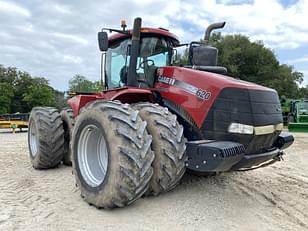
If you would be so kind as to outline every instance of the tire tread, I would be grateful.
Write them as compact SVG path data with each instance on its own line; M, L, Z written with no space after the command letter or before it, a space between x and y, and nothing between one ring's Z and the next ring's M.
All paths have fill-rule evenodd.
M157 195L163 192L172 190L179 182L185 172L186 150L186 140L183 134L183 128L177 121L177 117L173 114L165 107L147 102L141 102L143 103L138 103L133 106L136 110L139 110L141 118L147 122L147 130L153 136L152 148L155 153L155 158L153 164L153 169L154 171L152 179L150 183L149 189L146 194L149 195Z

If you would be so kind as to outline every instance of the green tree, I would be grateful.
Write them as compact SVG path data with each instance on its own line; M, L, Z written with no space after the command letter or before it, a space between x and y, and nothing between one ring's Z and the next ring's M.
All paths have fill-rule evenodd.
M5 67L0 64L0 113L30 112L33 106L55 106L61 108L65 104L64 99L64 93L56 90L49 86L48 80L44 78L32 77L28 72L19 71L13 67Z
M55 106L56 104L54 94L54 90L50 86L43 84L34 84L29 87L28 87L26 91L23 95L23 97L22 101L30 108L37 106Z
M237 78L276 89L280 95L284 95L290 98L298 98L306 93L306 88L299 88L299 84L303 82L303 74L297 71L291 66L284 64L280 64L276 57L275 53L270 49L265 47L261 41L251 42L248 37L241 35L229 35L223 36L219 33L213 33L210 39L210 44L218 49L218 65L226 67L228 71L228 75ZM184 53L179 58L178 64L188 64L188 49L186 49Z
M64 108L66 105L67 107L67 99L65 97L65 92L62 92L57 90L53 90L54 98L55 101L55 105L54 106L60 110Z
M188 51L189 51L187 47L182 54L178 53L176 53L175 60L175 65L188 65L189 62L188 57Z
M308 99L308 85L305 86L307 87L301 87L299 90L299 94L300 98L303 98Z
M18 76L18 72L16 68L10 67L6 68L0 64L0 82L3 83L7 83L11 85L12 86L14 85L16 81Z
M44 78L40 77L32 77L29 73L20 71L16 74L18 74L17 78L15 81L15 93L11 106L11 111L16 112L30 112L33 106L30 102L25 101L24 96L26 94L31 90L28 88L36 89L38 88L33 88L33 86L49 86L48 80ZM40 106L43 104L38 104L40 105L33 105L36 106ZM37 99L36 101L40 101L41 99ZM42 99L42 100L43 101L46 99ZM50 105L45 105L48 106L52 106ZM49 96L52 97L54 96Z
M72 92L97 92L102 90L102 87L99 81L92 82L85 77L81 75L76 75L71 79L69 81L69 91Z
M275 73L273 73L273 77L264 82L264 85L276 89L277 91L280 95L284 95L289 98L300 98L300 90L298 84L300 84L303 80L303 74L299 72L295 71L293 67L288 65L282 64L277 68Z
M98 92L103 90L104 88L102 85L101 81L94 81L93 84L93 88L95 92Z
M261 41L251 42L248 37L241 35L230 35L222 36L218 33L213 35L210 42L213 46L217 47L219 51L218 64L226 67L228 71L228 75L248 81L252 82L276 89L279 94L291 98L299 98L299 89L298 85L303 81L303 74L299 72L295 71L293 67L285 64L280 64L276 57L274 52L270 49L265 47Z
M6 83L1 83L0 81L0 93L1 91L0 98L0 114L3 114L10 113L10 106L12 98L14 95L14 90L12 86L10 84Z

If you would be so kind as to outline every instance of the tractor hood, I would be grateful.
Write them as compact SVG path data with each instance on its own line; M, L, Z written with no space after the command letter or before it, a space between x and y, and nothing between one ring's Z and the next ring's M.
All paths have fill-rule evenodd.
M164 99L172 102L176 102L181 107L186 109L186 112L190 115L197 126L201 127L209 111L221 93L228 91L237 92L234 96L244 101L258 101L266 103L274 102L275 106L275 110L281 111L280 106L275 104L280 102L277 93L274 89L265 87L252 83L236 79L226 76L218 74L181 67L164 67L157 70L157 82L155 86ZM237 110L235 106L234 110Z
M228 87L232 87L250 89L261 90L272 91L276 90L269 88L256 84L227 76L219 74L203 71L196 70L188 68L180 67L166 67L158 69L158 76L166 76L173 77L177 79L191 84L199 88L207 88L211 87L221 89Z

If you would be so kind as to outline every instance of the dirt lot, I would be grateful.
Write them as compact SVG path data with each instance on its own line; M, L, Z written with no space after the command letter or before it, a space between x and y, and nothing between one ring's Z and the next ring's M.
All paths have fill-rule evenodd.
M308 134L296 134L296 143L288 150L284 161L269 167L252 171L227 173L213 177L199 177L188 175L184 176L181 184L174 191L158 197L143 198L127 208L108 211L100 210L90 206L82 200L76 187L70 167L60 166L59 168L45 171L37 171L31 168L28 156L27 139L27 133L10 134L6 132L0 132L0 230L169 230L295 230L308 230Z

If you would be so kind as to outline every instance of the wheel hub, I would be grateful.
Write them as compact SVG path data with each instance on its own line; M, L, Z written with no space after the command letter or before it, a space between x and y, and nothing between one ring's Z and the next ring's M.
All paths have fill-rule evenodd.
M81 174L85 181L89 186L96 187L100 185L104 180L106 175L108 164L108 154L106 142L103 132L101 129L94 125L89 125L84 127L80 134L77 151L78 164Z
M36 156L38 150L37 146L38 148L38 139L36 135L36 126L34 122L32 122L29 129L29 134L30 148L30 150L31 148L30 153L33 158Z

